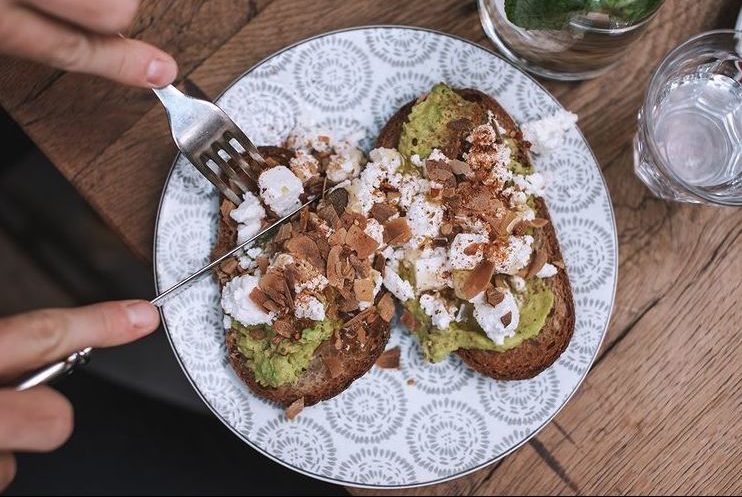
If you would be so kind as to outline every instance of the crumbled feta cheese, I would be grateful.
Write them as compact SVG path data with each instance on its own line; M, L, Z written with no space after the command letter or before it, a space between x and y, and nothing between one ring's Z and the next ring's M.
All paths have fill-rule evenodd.
M402 302L404 302L410 299L414 298L414 292L410 283L399 276L392 266L386 265L385 272L383 279L383 285L388 290L398 299Z
M299 179L291 170L284 166L279 165L262 172L258 181L261 191L261 195L266 204L279 216L285 216L302 205L299 198L303 191L302 183Z
M410 242L410 247L416 247L426 238L434 238L438 236L440 227L442 223L444 214L443 207L439 204L431 202L423 197L416 197L412 202L407 212L407 221L413 236Z
M525 205L523 209L520 213L520 219L523 221L531 221L535 219L536 215L535 210Z
M313 295L305 294L300 294L295 300L295 305L294 316L300 319L309 319L315 321L323 321L325 318L325 308L323 303Z
M360 172L363 159L363 154L358 148L352 147L344 142L342 146L339 143L335 148L336 153L331 155L326 169L327 178L334 183L338 183L357 176Z
M428 160L437 160L445 162L449 162L449 159L441 150L437 148L433 148L431 152L428 157Z
M358 305L360 310L364 310L371 306L373 302L381 288L383 280L381 273L375 270L372 270L372 275L374 283L373 297L371 301L359 301Z
M513 288L517 293L521 293L526 290L527 285L526 280L522 277L515 275L510 278L511 284Z
M503 252L495 263L495 271L499 273L512 275L528 265L532 252L533 237L529 235L521 236L515 236L511 235L508 240L508 246L504 248Z
M371 218L367 220L366 228L364 230L365 234L366 234L375 240L378 244L380 248L384 246L383 234L384 230L383 226L374 218Z
M237 277L227 282L222 292L221 303L224 312L245 326L249 326L261 324L271 324L276 317L274 312L267 312L250 298L250 294L253 289L257 287L260 277L249 274Z
M471 301L474 305L474 317L487 335L496 345L503 345L505 338L513 337L518 326L520 315L518 306L511 292L506 290L502 301L495 306L490 305L486 300L483 292L476 296ZM509 313L511 314L510 321L506 327L503 323L501 319Z
M420 297L419 302L422 309L427 315L431 317L432 326L441 330L446 330L455 317L454 315L456 311L455 306L452 311L447 306L445 301L439 296L429 294L425 294Z
M578 116L565 110L560 110L553 115L540 119L525 123L521 127L525 140L531 142L532 146L531 150L535 153L544 154L552 151L559 147L566 132L577 122Z
M434 290L438 290L450 286L451 280L446 249L442 247L431 248L427 247L421 252L415 262L415 283L417 291Z
M245 270L249 270L253 269L257 267L256 259L262 254L263 250L261 247L253 247L245 249L243 254L238 257L240 267Z
M238 223L237 232L237 244L243 243L255 235L260 231L262 221L266 216L265 210L257 196L250 192L246 192L243 196L243 202L230 212L230 217Z
M550 263L546 263L535 275L539 278L548 278L552 277L556 275L558 270L557 267Z
M399 191L400 195L398 202L401 207L405 209L409 208L416 195L429 191L430 187L428 180L412 175L396 173L389 176L388 181L391 186Z
M489 238L481 234L459 233L455 237L449 248L448 259L449 257L449 264L452 269L468 270L474 269L478 263L483 259L483 247L480 245L474 253L470 255L465 254L465 250L473 244L482 244L488 242Z
M312 155L301 149L297 149L294 157L290 159L289 166L292 172L304 183L313 178L319 175L319 161Z
M466 308L465 304L461 304L459 308L455 317L455 321L458 322L464 321L464 320L466 316Z
M410 157L410 161L415 167L419 168L423 168L424 164L424 160L417 154L415 154Z
M378 148L371 151L369 155L371 162L368 163L361 173L359 177L353 180L349 189L351 209L367 215L375 203L383 202L386 198L382 191L378 190L382 182L395 173L402 163L402 157L395 149Z
M519 175L513 175L512 179L515 187L523 192L527 195L539 196L543 196L546 188L546 184L544 176L538 172L527 176Z
M510 207L516 207L521 206L526 204L528 199L527 194L512 187L507 187L502 192L505 197L509 198Z
M388 246L381 251L381 255L386 259L387 263L393 267L398 267L399 262L404 258L405 254L404 250L400 249L395 249L390 246Z

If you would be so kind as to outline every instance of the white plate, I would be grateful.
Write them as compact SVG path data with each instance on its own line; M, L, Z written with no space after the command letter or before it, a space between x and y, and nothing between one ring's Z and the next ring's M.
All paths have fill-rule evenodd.
M598 165L578 127L569 130L564 145L547 159L535 159L536 167L550 176L547 200L566 262L575 297L576 325L573 340L557 363L532 380L500 383L471 372L455 356L440 365L423 364L415 341L396 325L389 346L401 345L402 370L392 371L374 368L337 398L305 410L296 421L288 421L280 409L254 396L232 371L226 360L218 286L211 278L201 282L162 309L165 329L184 372L206 404L237 436L268 457L304 474L338 484L378 488L427 485L458 477L494 462L516 449L550 421L576 390L594 360L608 324L614 297L617 273L617 238L610 198ZM456 87L475 87L493 96L520 122L548 115L560 108L559 103L534 80L490 51L461 38L417 28L381 26L351 29L322 35L296 44L259 63L236 80L217 101L257 144L278 144L297 123L320 123L339 136L360 131L366 138L362 143L367 149L383 123L400 106L442 80ZM155 265L157 288L165 288L206 263L216 236L218 206L217 192L181 157L177 159L166 183L156 224Z

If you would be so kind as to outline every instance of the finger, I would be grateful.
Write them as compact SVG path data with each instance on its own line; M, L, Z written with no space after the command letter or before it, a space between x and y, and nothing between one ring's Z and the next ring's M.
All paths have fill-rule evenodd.
M0 377L8 379L50 362L58 360L86 347L105 347L118 345L138 339L154 330L159 322L159 315L154 306L145 301L122 301L97 304L79 308L61 309L46 309L0 319Z
M45 452L51 451L61 446L71 435L73 427L73 411L70 402L57 392L47 387L37 387L28 391L18 392L10 390L0 390L0 451L22 451Z
M46 14L76 25L82 28L104 34L116 34L126 29L131 25L139 6L139 0L23 0L19 3L24 3Z
M0 494L7 488L14 478L16 473L16 463L15 458L12 453L6 452L0 452Z
M11 4L0 18L0 48L11 54L30 59L68 71L88 73L100 76L129 85L144 87L162 87L172 82L177 74L177 65L171 56L157 48L140 41L100 35L82 31L72 26L46 16L23 6Z

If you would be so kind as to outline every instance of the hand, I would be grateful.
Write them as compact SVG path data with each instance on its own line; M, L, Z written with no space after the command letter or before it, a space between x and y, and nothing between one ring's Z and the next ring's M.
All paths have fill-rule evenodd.
M64 70L98 75L129 85L144 87L162 87L172 82L177 74L177 64L171 56L155 47L140 41L121 38L117 35L131 24L139 5L139 0L0 0L0 52L34 60Z
M0 319L0 384L8 384L21 375L48 363L56 361L86 347L107 347L123 344L141 338L155 329L159 322L159 315L152 305L142 300L103 303L80 308L41 310ZM51 451L62 445L72 433L73 417L71 404L60 394L48 387L42 386L18 393L12 389L0 389L0 493L11 482L15 474L14 451Z

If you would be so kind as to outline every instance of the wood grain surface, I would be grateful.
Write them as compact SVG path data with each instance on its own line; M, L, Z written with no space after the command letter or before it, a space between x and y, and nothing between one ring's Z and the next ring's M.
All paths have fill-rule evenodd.
M655 199L633 175L631 142L635 132L636 114L652 71L667 51L691 35L710 29L733 27L740 0L668 0L645 34L613 71L595 80L578 83L543 82L565 107L579 114L581 126L601 165L613 200L618 228L620 265L617 297L609 332L598 360L580 390L557 418L525 446L501 462L466 477L441 485L393 493L398 494L490 494L742 493L742 291L742 210L668 203ZM0 101L69 180L142 258L150 258L156 204L174 153L163 111L148 92L123 88L101 80L60 72L2 57L0 61ZM364 24L394 23L436 28L488 45L480 26L474 0L413 0L402 2L309 0L211 1L182 0L167 2L145 1L131 35L154 42L172 52L181 65L180 81L213 97L243 71L267 55L302 38L333 29ZM371 495L370 491L352 490L357 495Z

